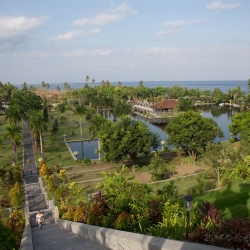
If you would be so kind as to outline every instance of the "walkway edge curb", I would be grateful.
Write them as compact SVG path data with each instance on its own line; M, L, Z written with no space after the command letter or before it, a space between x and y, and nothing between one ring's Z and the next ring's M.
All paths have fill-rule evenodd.
M166 250L203 250L224 250L226 249L214 246L195 243L190 242L186 242L145 235L122 231L101 227L75 222L59 219L55 219L56 224L63 228L68 230L82 237L92 241L99 245L107 247L110 249L121 249L125 250L136 249L143 249Z

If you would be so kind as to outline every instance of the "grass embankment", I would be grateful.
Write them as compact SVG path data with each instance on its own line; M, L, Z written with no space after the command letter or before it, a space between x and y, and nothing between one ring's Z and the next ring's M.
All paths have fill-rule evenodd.
M0 143L0 161L1 165L0 165L3 169L7 169L12 166L12 161L16 161L16 157L14 153L13 152L13 146L10 141L10 139L7 139L3 140L4 135L6 134L6 129L9 125L5 120L5 116L0 116L0 137L3 142L3 144ZM17 145L17 160L19 164L20 168L22 168L23 164L23 151L21 143L20 145Z
M0 137L3 141L2 142L4 143L0 143L0 168L6 171L11 170L13 170L14 167L13 167L12 163L17 161L21 170L23 169L23 149L22 144L17 145L17 160L15 155L13 152L13 146L11 143L10 139L7 139L3 140L4 135L5 137L6 129L9 125L7 121L5 121L5 116L0 116ZM9 190L14 187L15 181L11 181L3 180L4 179L0 180L0 200L4 198L10 198L9 195ZM7 209L0 209L0 218L6 219L9 215L9 210ZM20 206L24 206L24 196L22 196ZM24 213L23 208L21 208L22 213ZM21 183L22 187L23 189L23 183Z
M250 183L249 179L244 181L236 181L232 182L232 184L219 190L211 192L206 193L201 196L199 196L195 197L194 201L195 201L194 205L207 200L211 203L214 203L215 207L223 212L225 217L228 218L245 217L249 217L250 215Z

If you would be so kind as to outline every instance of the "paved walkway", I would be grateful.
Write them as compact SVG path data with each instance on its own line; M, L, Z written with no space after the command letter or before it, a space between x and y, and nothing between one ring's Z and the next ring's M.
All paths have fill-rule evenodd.
M64 250L105 250L108 248L98 245L91 241L70 232L56 225L53 216L52 212L48 208L48 202L43 191L43 188L39 182L37 168L33 150L32 139L31 135L26 123L24 123L23 128L24 169L25 180L25 184L26 206L28 206L29 217L30 219L30 224L32 228L32 233L33 249L36 250L44 250L42 249L51 250L57 249ZM44 216L45 221L44 226L42 230L37 226L35 218L38 210L41 210L41 212Z

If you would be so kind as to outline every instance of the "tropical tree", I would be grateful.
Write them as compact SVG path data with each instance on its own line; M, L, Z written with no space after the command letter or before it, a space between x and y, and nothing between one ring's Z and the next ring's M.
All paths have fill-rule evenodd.
M195 108L194 103L191 99L187 98L181 98L178 100L178 104L177 107L179 111L185 111L183 112L190 110L194 110Z
M4 139L9 138L11 141L13 145L13 152L15 155L17 161L17 147L16 149L17 143L20 143L22 139L22 129L21 127L14 124L10 124L12 125L6 127L6 132L4 136Z
M250 126L249 128L250 120L250 111L246 111L244 112L235 114L232 118L232 122L231 125L228 126L230 133L235 136L239 134L241 138L249 139L250 141Z
M98 135L98 133L103 125L107 122L107 119L103 118L100 114L95 114L91 117L90 121L91 125L89 127L89 133L93 139L94 138Z
M44 119L44 115L42 110L38 111L32 110L29 114L28 121L28 125L32 132L34 139L36 151L37 149L37 136L39 133L40 143L40 151L41 155L43 155L43 151L42 134L43 132L47 131L47 125L45 120Z
M44 88L46 87L46 85L45 81L42 81L41 83L41 87Z
M191 156L196 160L199 151L206 147L208 142L213 142L217 135L219 138L223 137L223 133L221 129L213 119L209 118L205 118L200 115L200 113L193 111L188 111L183 113L178 116L173 118L167 125L165 129L168 135L168 143L184 150Z
M66 90L70 89L70 85L66 82L65 81L63 85L65 90Z
M114 120L117 118L121 117L123 115L127 115L131 114L132 106L129 104L123 101L119 101L121 102L116 103L114 106L113 110Z
M82 138L82 118L86 111L86 109L85 105L81 104L79 105L77 105L74 111L74 113L80 115L80 132Z
M149 129L146 124L141 121L133 120L127 116L122 116L120 120L115 123L108 121L101 126L98 135L100 139L101 147L101 151L105 160L109 162L119 162L125 159L129 155L133 163L135 163L135 160L138 153L142 153L146 155L150 154L150 147L154 150L158 147L160 143L160 139L158 134L155 134L149 131Z
M5 120L8 120L10 124L14 124L16 127L18 124L22 119L24 115L24 111L22 110L22 106L18 105L18 103L16 103L9 105L9 106L5 111Z
M92 84L94 84L95 80L96 79L92 79Z
M27 90L27 83L25 81L22 85L22 89L23 91Z
M90 77L87 75L85 79L87 82L89 81Z

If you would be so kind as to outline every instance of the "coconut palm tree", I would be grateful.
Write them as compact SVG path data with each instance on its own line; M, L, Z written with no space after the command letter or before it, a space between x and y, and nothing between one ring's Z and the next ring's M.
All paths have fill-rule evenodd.
M87 75L85 79L87 82L89 81L90 77Z
M17 162L17 155L16 146L18 142L21 142L22 136L22 128L19 126L14 125L16 124L11 124L11 125L6 127L6 132L4 136L4 139L9 138L13 144L13 153L15 154L16 160Z
M123 101L124 102L119 102L115 105L113 110L114 120L115 120L123 115L127 115L131 114L132 106Z
M20 105L17 104L19 103L14 103L10 105L5 111L5 120L8 120L11 125L14 124L16 127L20 121L21 121L23 117L23 113L21 109Z
M44 115L42 110L37 111L33 110L29 113L29 116L28 125L32 132L34 138L35 144L36 146L37 144L37 136L39 133L40 141L40 151L41 155L43 155L43 151L42 134L43 132L47 131L47 125L44 119Z
M75 110L74 113L80 115L80 132L82 138L82 117L85 113L86 112L86 108L85 105L81 104L79 105L77 105Z
M96 79L92 79L92 84L94 84L95 80Z
M45 81L42 81L41 83L41 87L44 88L46 87Z

